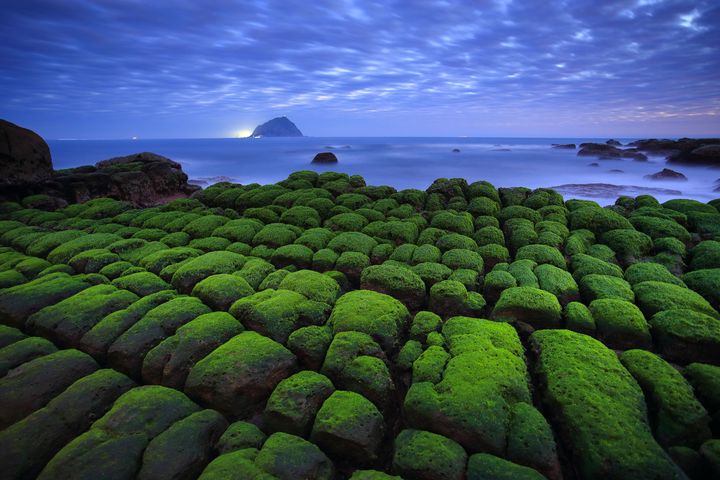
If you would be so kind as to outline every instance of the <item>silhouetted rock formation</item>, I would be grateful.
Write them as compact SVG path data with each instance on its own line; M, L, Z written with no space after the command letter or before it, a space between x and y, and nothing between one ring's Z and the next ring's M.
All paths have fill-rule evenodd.
M0 186L19 185L43 181L50 178L53 170L51 156L48 145L39 135L32 131L4 120L0 120Z
M682 138L678 140L662 139L646 139L635 141L630 144L640 150L656 155L662 155L666 156L668 163L677 164L720 166L720 138L714 138L696 139Z
M616 146L622 146L622 143L616 140L612 139L611 139L606 142L607 145Z
M652 180L667 180L688 181L687 177L683 174L670 169L664 168L663 170L650 175L645 175L644 178Z
M330 152L321 152L316 154L311 163L316 164L334 164L338 163L338 160L334 153Z
M646 161L648 157L634 148L628 149L620 149L613 145L594 143L582 143L577 154L579 156L595 156L601 159L613 159L630 158L639 161Z
M251 136L254 137L302 137L303 135L296 125L286 117L282 116L283 117L277 117L256 127Z
M576 144L572 143L568 144L552 144L552 148L559 149L575 149L577 148Z

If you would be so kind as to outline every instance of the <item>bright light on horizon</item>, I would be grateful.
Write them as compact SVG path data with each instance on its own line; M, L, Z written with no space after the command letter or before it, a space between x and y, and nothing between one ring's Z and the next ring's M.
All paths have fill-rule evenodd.
M237 138L244 138L249 137L252 133L253 129L249 129L245 128L247 129L242 129L235 131L233 136Z

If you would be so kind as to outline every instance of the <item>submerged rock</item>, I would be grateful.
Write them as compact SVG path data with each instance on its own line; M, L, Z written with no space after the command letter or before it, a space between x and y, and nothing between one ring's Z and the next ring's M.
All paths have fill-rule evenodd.
M460 153L460 149L456 148L453 148L452 151L454 153Z
M652 180L665 180L688 181L687 177L683 174L679 172L666 168L662 169L664 170L649 175L645 175L644 178Z
M607 145L616 146L622 146L622 143L616 140L612 139L611 139L606 142Z
M647 156L633 148L629 149L620 149L613 145L593 143L582 143L577 154L579 156L596 156L602 159L613 159L630 158L634 160L643 161L647 161Z
M49 179L52 175L53 169L50 151L48 145L39 135L32 131L4 120L0 119L0 185L19 185L44 181Z
M339 162L335 154L331 152L321 152L316 154L311 163L316 164L335 164Z
M559 149L573 149L573 150L577 148L576 144L572 143L568 144L551 144L552 148Z
M250 137L302 137L303 135L296 125L285 116L277 117L256 127Z
M720 144L713 145L705 145L690 151L682 151L668 157L668 163L674 163L696 165L708 165L718 167L720 167Z

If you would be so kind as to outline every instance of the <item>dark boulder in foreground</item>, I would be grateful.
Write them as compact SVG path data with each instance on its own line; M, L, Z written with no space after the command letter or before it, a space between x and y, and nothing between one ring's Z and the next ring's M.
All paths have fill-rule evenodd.
M277 117L256 127L250 137L302 137L303 135L296 125L285 116Z
M576 144L572 143L568 144L552 144L552 148L559 149L575 149L577 148Z
M645 175L644 178L652 180L667 180L688 181L687 177L683 174L670 169L664 168L663 170L650 175Z
M628 149L620 149L613 145L594 143L582 143L577 154L579 156L595 156L601 159L613 159L630 158L639 161L646 161L648 157L634 148Z
M51 177L53 169L49 147L42 137L30 130L0 119L0 185L19 185L44 181Z
M339 162L335 154L331 152L321 152L316 154L311 163L316 164L335 164Z

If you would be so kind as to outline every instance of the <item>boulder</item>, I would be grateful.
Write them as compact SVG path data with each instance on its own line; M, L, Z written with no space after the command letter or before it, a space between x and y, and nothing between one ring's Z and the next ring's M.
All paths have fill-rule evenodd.
M622 143L616 140L612 139L611 139L607 141L606 142L607 145L616 146L622 146Z
M576 144L572 143L568 144L552 144L552 148L559 149L573 149L573 150L577 148Z
M316 164L335 164L339 162L335 154L331 152L321 152L316 154L311 163Z
M48 145L37 133L4 120L0 120L0 185L19 185L40 182L50 179L53 169L50 151Z
M684 181L688 180L686 176L681 173L667 168L663 168L663 170L650 175L645 175L644 178L651 180L665 180Z
M596 156L602 159L612 159L629 158L640 161L646 161L648 157L635 148L627 149L620 149L613 145L593 143L582 143L577 154L579 156Z
M720 166L720 144L711 144L709 145L704 145L689 151L682 151L668 157L668 163L674 163L696 165L703 165Z

